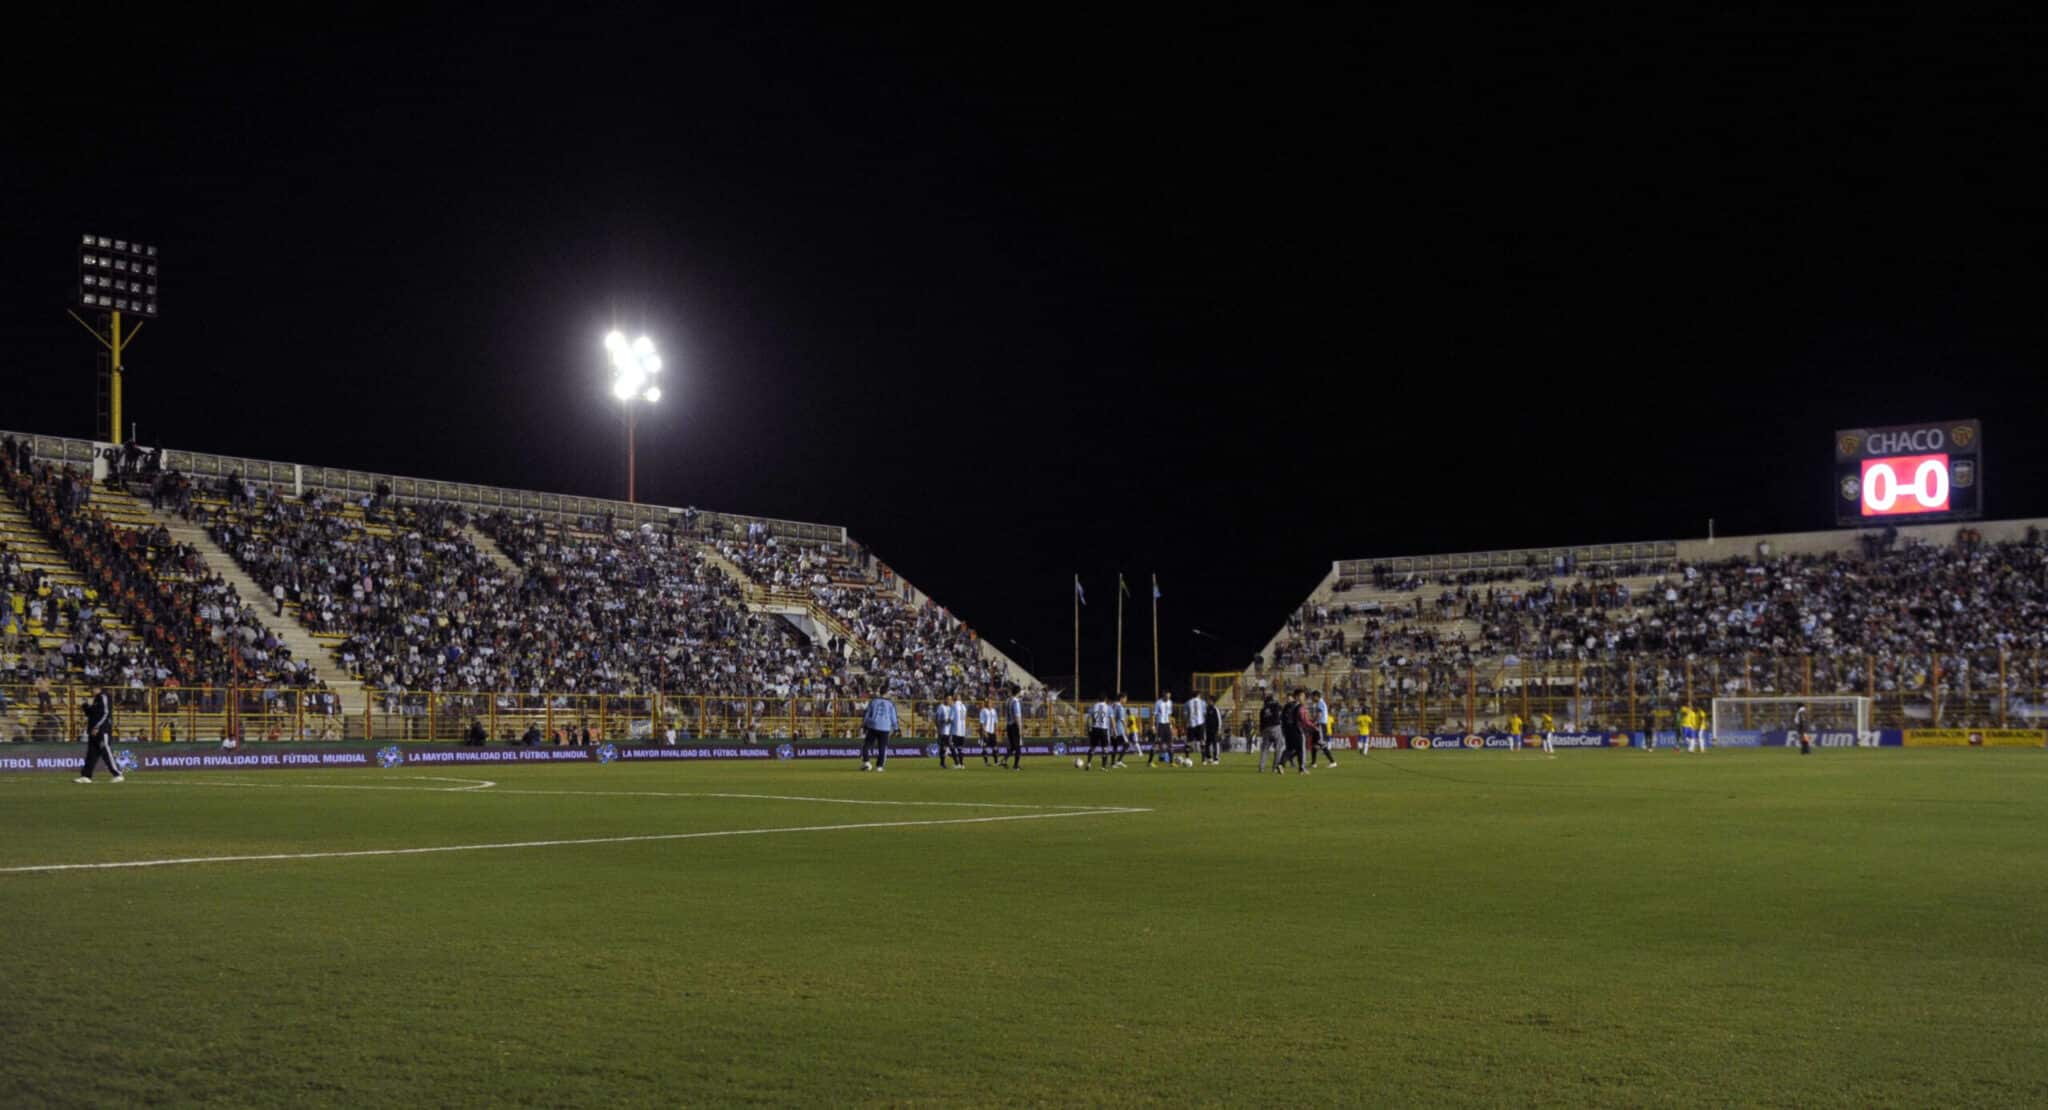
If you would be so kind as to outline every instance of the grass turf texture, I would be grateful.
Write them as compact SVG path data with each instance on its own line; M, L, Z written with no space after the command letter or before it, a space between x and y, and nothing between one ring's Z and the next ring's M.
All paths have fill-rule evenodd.
M1378 753L1308 777L1255 776L1242 755L1220 768L1080 772L1049 758L1016 773L898 760L883 777L814 763L476 768L500 786L462 794L324 786L458 786L410 771L135 775L119 786L40 774L0 779L0 865L409 847L990 816L1018 811L656 795L704 791L914 801L1149 807L1147 813L428 854L0 875L1 1102L29 1104L578 1105L746 1103L1100 1104L2009 1105L2048 1103L2048 755L2022 751L1758 751L1713 753Z

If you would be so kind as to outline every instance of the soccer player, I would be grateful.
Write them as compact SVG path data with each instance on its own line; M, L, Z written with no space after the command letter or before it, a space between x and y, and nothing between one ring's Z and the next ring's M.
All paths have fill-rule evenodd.
M100 687L86 705L87 747L80 775L75 781L88 784L94 781L92 777L96 763L103 759L114 783L124 782L124 776L115 763L111 747L111 737L113 729L113 713L110 695L106 687Z
M1313 747L1308 756L1308 764L1313 767L1315 760L1315 752L1319 751L1328 761L1328 766L1333 767L1337 765L1334 755L1328 744L1328 739L1333 723L1333 716L1322 691L1317 691L1311 712L1315 725L1313 732Z
M981 757L985 767L996 761L997 735L998 713L992 701L986 701L978 713L981 726Z
M1369 754L1371 750L1370 740L1373 730L1375 719L1370 712L1362 710L1357 715L1357 724L1360 754Z
M1554 742L1555 720L1547 711L1538 715L1538 726L1541 732L1542 740L1542 750L1547 755L1555 755Z
M1127 704L1127 696L1120 691L1112 708L1112 723L1110 741L1111 752L1104 757L1105 768L1123 769L1125 765L1124 757L1130 749L1133 717Z
M1108 701L1099 699L1088 711L1088 746L1080 766L1082 770L1090 769L1098 753L1106 753L1108 749L1112 709Z
M1507 731L1514 744L1513 750L1519 751L1523 734L1523 719L1517 714L1511 713L1507 723Z
M964 742L969 719L967 706L956 690L954 694L950 714L953 726L953 740L952 749L955 769L964 769Z
M1806 703L1800 703L1796 706L1793 722L1793 730L1797 733L1800 752L1803 755L1811 755L1811 734L1808 728L1809 721Z
M895 707L884 691L879 690L868 702L863 717L862 771L881 771L885 769L888 744L897 728L897 713Z
M1258 724L1259 730L1257 771L1262 774L1266 771L1267 757L1270 752L1274 768L1278 769L1283 749L1283 729L1280 703L1267 691L1260 709Z
M1011 769L1021 769L1021 738L1023 711L1019 686L1013 683L1009 688L1010 695L1006 708L1007 714L1006 737L1008 745L1007 756Z
M1185 704L1187 734L1191 745L1199 744L1201 748L1202 762L1205 766L1208 762L1206 736L1207 728L1207 704L1200 694L1196 691Z
M1153 712L1155 750L1147 754L1147 767L1151 766L1155 759L1162 759L1171 767L1172 760L1174 707L1170 691L1163 691L1154 703Z

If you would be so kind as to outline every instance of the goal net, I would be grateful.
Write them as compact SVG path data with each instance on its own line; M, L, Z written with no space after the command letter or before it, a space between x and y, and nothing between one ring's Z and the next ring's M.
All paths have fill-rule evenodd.
M1875 743L1876 733L1871 724L1872 699L1860 696L1737 696L1712 699L1712 735L1716 740L1755 737L1754 742L1774 745L1788 742L1784 734L1794 728L1800 706L1805 706L1804 730L1828 746L1866 746ZM1796 735L1788 743L1797 744Z

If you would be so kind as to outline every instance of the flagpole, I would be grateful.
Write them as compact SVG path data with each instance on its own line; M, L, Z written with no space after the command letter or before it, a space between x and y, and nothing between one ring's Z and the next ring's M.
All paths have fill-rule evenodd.
M1160 696L1158 642L1158 623L1157 604L1159 597L1159 591L1155 572L1152 576L1152 630L1153 652L1153 670L1155 694L1155 700Z
M1079 612L1081 591L1077 573L1074 579L1073 604L1074 625L1073 686L1073 696L1077 714L1080 710L1079 703L1081 699L1079 671L1079 653L1080 635Z
M1121 572L1119 578L1116 654L1116 676L1115 691L1121 693L1123 689L1122 653L1124 626L1124 598L1126 592Z

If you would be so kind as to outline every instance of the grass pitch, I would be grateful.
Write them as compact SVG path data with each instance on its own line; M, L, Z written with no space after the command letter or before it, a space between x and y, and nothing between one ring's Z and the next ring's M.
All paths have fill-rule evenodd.
M82 787L57 774L0 778L0 867L233 856L305 856L86 870L0 871L0 1103L281 1105L1082 1104L2043 1105L2048 1094L2048 755L2037 751L1828 751L1824 753L1377 753L1307 777L1255 776L1242 755L1220 768L1080 772L1049 758L1016 773L900 760L883 776L809 763L514 767L445 772L156 773Z

